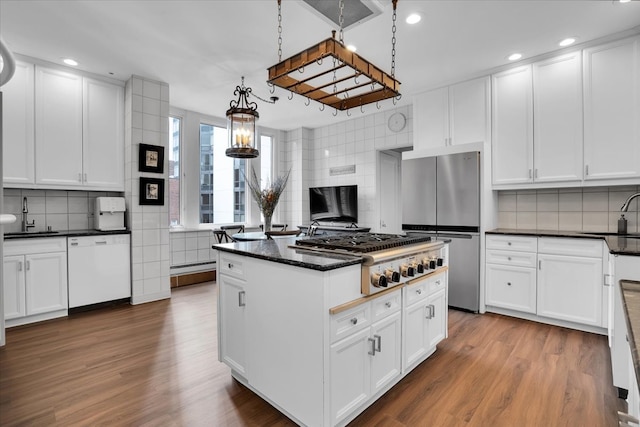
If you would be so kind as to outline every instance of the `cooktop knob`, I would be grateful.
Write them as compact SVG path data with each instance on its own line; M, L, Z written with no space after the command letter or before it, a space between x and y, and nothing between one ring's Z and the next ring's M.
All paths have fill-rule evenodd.
M431 259L429 262L429 268L432 269L432 270L436 268L436 263L437 263L436 259Z
M436 260L437 266L442 266L443 264L443 258L437 258L437 262Z
M384 274L378 273L373 273L371 276L371 282L374 287L387 287L387 278Z
M417 265L416 269L418 274L423 274L425 271L424 265L422 264L417 264Z
M414 266L409 266L407 269L407 274L410 278L411 277L415 276L416 270Z

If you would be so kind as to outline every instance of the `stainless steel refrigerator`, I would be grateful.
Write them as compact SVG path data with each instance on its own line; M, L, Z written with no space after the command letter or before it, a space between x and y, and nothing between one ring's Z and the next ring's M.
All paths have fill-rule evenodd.
M449 306L475 312L479 312L480 278L480 240L479 235L480 213L480 152L469 152L456 154L415 159L406 159L402 161L402 228L405 233L428 233L437 238L450 240L449 253Z

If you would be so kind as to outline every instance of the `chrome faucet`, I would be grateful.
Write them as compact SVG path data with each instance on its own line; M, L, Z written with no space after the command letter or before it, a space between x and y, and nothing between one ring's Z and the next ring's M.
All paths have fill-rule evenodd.
M28 211L27 196L23 197L22 218L22 230L23 232L27 232L29 228L31 228L35 227L35 220L32 220L30 224L27 217Z
M635 198L640 196L640 193L635 193L627 198L627 199L624 203L621 208L621 212L627 212L628 209L631 201Z

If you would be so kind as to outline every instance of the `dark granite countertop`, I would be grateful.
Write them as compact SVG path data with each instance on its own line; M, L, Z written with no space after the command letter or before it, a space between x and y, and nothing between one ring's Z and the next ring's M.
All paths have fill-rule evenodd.
M635 371L636 377L639 383L638 385L640 388L640 363L638 351L640 347L640 281L622 280L618 283L621 288L622 299L627 327L627 337L631 350L632 359Z
M260 259L321 271L326 271L362 263L362 258L356 255L323 253L316 252L305 249L291 248L290 246L295 244L296 237L282 238L274 240L265 240L242 242L219 244L213 245L214 249Z
M622 236L612 233L611 234L582 232L572 231L540 230L512 229L501 228L486 231L486 234L494 234L517 235L537 237L561 237L591 239L602 239L606 241L610 253L614 254L625 255L640 256L640 233L637 233L632 236Z
M79 237L83 236L106 235L127 234L131 234L131 230L117 230L103 231L91 229L87 229L83 230L64 230L49 232L39 232L15 233L4 233L4 240L9 240L31 238L67 237Z

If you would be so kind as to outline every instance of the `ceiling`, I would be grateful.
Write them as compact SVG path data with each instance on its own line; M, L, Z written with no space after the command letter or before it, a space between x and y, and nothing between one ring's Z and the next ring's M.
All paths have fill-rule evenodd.
M0 0L0 33L11 50L17 53L57 63L66 56L79 61L79 69L125 81L133 74L169 83L172 106L222 118L242 77L254 93L266 99L272 96L266 83L267 68L278 62L277 0L155 0L122 1ZM528 1L522 0L424 1L398 0L396 78L401 81L403 97L397 105L410 104L414 93L471 77L509 62L505 57L516 50L524 55L523 59L558 49L558 41L569 36L577 36L580 43L622 31L640 28L640 1L621 4L616 1ZM321 111L315 101L305 107L305 99L296 95L289 101L286 90L276 89L275 94L281 99L274 105L259 102L260 125L278 129L312 128L348 119L345 112ZM330 36L331 25L300 0L282 0L282 52L285 59ZM350 28L344 34L345 43L357 45L357 53L389 73L391 66L391 0L378 0L385 8L382 14ZM410 12L422 13L422 21L412 27L404 22ZM383 110L395 107L390 100L379 103ZM377 111L375 105L364 106L364 115ZM350 117L363 114L357 109Z

